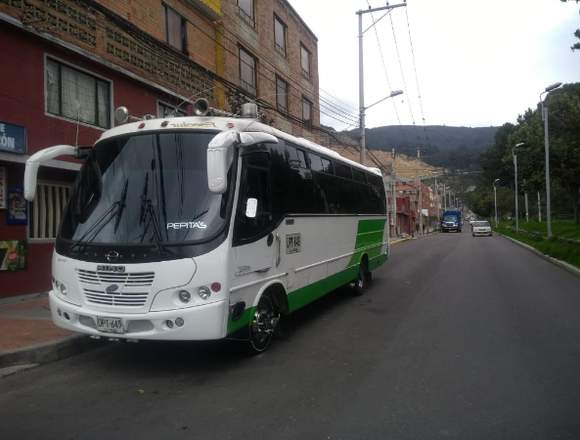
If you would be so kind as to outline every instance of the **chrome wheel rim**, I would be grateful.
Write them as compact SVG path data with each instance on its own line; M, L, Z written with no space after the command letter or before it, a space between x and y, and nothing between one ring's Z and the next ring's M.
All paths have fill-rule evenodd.
M254 313L250 327L251 333L251 341L253 346L258 350L264 349L268 344L274 333L279 320L280 314L276 312L270 299L266 297L261 299Z

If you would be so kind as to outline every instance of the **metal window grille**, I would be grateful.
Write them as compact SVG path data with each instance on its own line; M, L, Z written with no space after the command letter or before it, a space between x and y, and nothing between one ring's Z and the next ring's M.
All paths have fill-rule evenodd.
M162 102L158 102L158 116L162 118L168 117L172 117L176 116L178 117L183 116L187 116L186 112L168 104L166 104Z
M29 239L54 239L56 237L65 208L70 195L71 186L63 184L46 184L42 183L37 185L37 194L35 200L29 204Z

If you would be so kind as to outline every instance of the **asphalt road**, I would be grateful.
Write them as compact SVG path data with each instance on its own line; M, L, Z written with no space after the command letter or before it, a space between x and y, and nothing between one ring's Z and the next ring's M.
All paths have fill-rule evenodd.
M59 362L0 379L0 439L394 439L580 439L580 279L500 237L474 238L467 234L439 234L395 246L391 260L375 274L374 286L362 297L354 298L341 290L295 314L291 333L261 356L245 357L233 343L174 344L114 344Z

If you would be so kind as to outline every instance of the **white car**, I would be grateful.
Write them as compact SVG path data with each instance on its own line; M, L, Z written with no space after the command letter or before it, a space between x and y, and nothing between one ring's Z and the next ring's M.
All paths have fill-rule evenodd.
M472 235L473 237L478 236L492 236L492 232L491 227L488 221L474 221L471 223L472 229Z

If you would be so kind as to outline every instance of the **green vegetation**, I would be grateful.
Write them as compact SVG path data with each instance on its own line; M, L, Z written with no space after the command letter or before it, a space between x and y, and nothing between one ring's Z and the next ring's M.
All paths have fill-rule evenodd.
M516 233L512 222L501 222L495 230L500 233L525 243L545 254L573 265L580 268L580 243L574 243L565 240L576 239L580 236L580 226L571 221L556 221L552 223L554 238L548 241L544 236L545 232L545 223L532 222L526 223L520 223L520 232Z
M580 225L575 223L573 220L556 220L552 222L552 232L554 236L560 239L578 240L580 246ZM529 221L531 222L520 222L520 229L543 236L546 236L546 222Z
M514 218L514 170L512 150L516 144L523 143L517 150L520 199L519 206L523 208L523 193L528 192L530 207L530 215L537 216L537 192L541 194L542 214L545 214L545 169L544 128L539 109L529 109L518 117L516 124L505 123L497 132L494 145L481 155L480 162L482 173L476 189L466 197L469 206L477 215L489 217L493 216L493 182L498 178L498 213L501 218ZM551 208L553 218L574 218L576 224L580 222L580 83L565 85L550 93L548 100L549 116L550 153Z
M571 47L571 48L573 51L578 50L580 50L580 42L575 42ZM574 36L579 40L580 40L580 29L578 29L574 32ZM569 0L561 0L562 2L566 2L569 1ZM579 0L575 0L577 2L575 3L580 3L580 1ZM570 1L574 1L572 0L570 0Z

